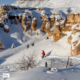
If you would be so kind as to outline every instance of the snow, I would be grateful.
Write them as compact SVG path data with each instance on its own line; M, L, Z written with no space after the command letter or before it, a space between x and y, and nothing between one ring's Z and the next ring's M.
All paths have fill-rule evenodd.
M2 74L4 70L7 70L10 74L10 78L6 79L9 80L45 80L80 80L80 55L73 57L71 55L71 46L68 42L68 38L71 34L72 30L71 32L62 32L68 35L62 38L57 42L53 42L53 37L52 35L49 39L45 39L47 38L47 34L46 33L41 31L40 29L42 24L42 21L40 17L42 15L48 17L54 18L55 16L57 19L61 19L61 17L65 19L66 18L68 13L67 10L70 10L69 14L72 13L80 13L80 1L78 0L77 1L73 0L47 0L43 1L27 1L19 2L17 1L11 5L27 8L25 7L36 7L43 8L44 10L40 12L39 10L26 10L28 9L22 10L16 10L18 11L11 10L12 12L11 16L12 15L22 15L23 17L24 18L28 16L34 16L33 20L37 19L37 29L36 31L32 31L32 36L30 35L31 31L30 28L26 33L22 28L21 23L16 24L18 25L12 24L11 23L10 19L6 25L8 25L10 29L10 31L9 33L5 33L1 27L0 30L0 38L4 44L5 46L5 50L1 50L0 53L0 72L1 70L0 74ZM30 55L30 53L34 53L35 52L37 56L36 62L37 60L37 66L34 68L27 71L18 71L14 69L15 63L21 59L23 55ZM79 40L77 44L77 46L80 42L80 41L79 37L80 33L76 33L76 34L71 36L73 37L72 42ZM70 57L70 61L72 58L73 66L68 66L68 68L66 68L67 58ZM44 50L46 54L45 58L44 59L40 58L42 57L41 53L43 49ZM79 23L77 24L72 26L72 29L75 29L73 28L80 30L80 26L78 27L76 27L76 25L80 25ZM53 61L53 67L50 69L52 70L48 70L51 66L51 61ZM45 62L49 63L48 64L48 67L45 67ZM58 23L57 21L55 25L60 25L59 21ZM53 31L54 29L54 25L50 30ZM32 14L25 13L23 12L31 12ZM52 13L58 14L60 15L52 15ZM46 13L49 13L49 16L46 15ZM72 50L73 49L76 47L72 46ZM0 20L1 23L4 23L2 22L4 21ZM26 27L28 26L24 25L25 28L28 28ZM64 20L60 23L62 24L64 21ZM32 46L32 43L34 43L34 46ZM27 48L27 45L29 45L29 48ZM0 77L0 80L2 79L1 75ZM14 46L16 48L11 48ZM30 18L29 21L30 22L31 22ZM46 26L47 28L47 24L48 24L47 22ZM17 21L18 23L18 18ZM39 35L36 34L38 33ZM46 18L45 20L47 20ZM13 19L12 21L14 21ZM2 47L4 47L3 45Z
M76 33L74 34L76 35L72 35L72 50L74 50L76 46L78 46L80 43L80 36L79 38L80 33L78 32ZM74 42L77 41L78 41L78 42L75 47L73 44L73 42Z
M80 23L76 24L79 26L78 28L77 25L75 29L80 30L80 24Z
M50 18L54 18L56 16L52 15L51 14Z
M9 26L7 25L4 26L5 29L9 29Z
M13 43L11 47L11 48L15 48L15 44Z
M71 42L72 48L73 51L77 45L78 46L80 43L80 39L79 35L80 37L80 32L76 32L75 34L71 34L72 38L72 43ZM80 23L76 23L78 24L72 26L72 30L77 29L75 30L80 30ZM75 45L73 43L74 42L77 41L79 42Z
M47 17L46 19L45 17L44 21L48 21Z
M5 18L8 19L8 15L6 13Z
M1 48L5 48L5 47L0 37Z
M47 30L48 28L47 24L48 26L49 22L48 23L47 21L46 27Z
M20 16L22 16L21 12L19 15Z
M24 20L26 16L26 15L24 12L23 17Z
M65 20L63 20L59 23L63 24Z
M60 22L57 21L55 24L56 25L60 25Z
M45 32L43 32L39 29L37 30L36 31L36 35L37 33L40 34L36 36L39 38L43 36L45 36Z
M76 68L78 67L74 68L62 69L57 70L56 68L55 71L52 72L52 73L46 70L48 70L48 66L47 68L45 67L38 67L33 69L32 69L28 71L24 71L20 72L20 71L15 73L15 74L12 75L14 76L7 80L27 80L25 79L32 80L46 80L44 79L49 80L55 80L53 79L57 80L61 79L62 80L77 80L75 79L79 80L80 78L79 73L80 75L80 68ZM25 75L26 75L26 76L25 77ZM73 75L74 75L74 76L73 77Z
M61 15L54 16L56 17L56 20L60 20L61 19Z
M0 23L4 24L4 23L0 18Z
M27 29L27 25L24 25L25 29Z
M34 20L36 20L35 16L33 19Z
M46 14L45 10L43 10L42 12L41 10L41 14Z
M54 26L52 26L50 30L50 31L54 31Z
M5 48L4 44L2 42L2 44L1 48Z

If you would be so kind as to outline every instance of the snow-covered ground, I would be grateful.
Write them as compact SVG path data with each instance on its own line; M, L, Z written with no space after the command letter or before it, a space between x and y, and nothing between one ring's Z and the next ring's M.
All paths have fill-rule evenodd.
M0 80L3 80L2 75L2 74L6 72L10 74L10 77L7 79L5 80L80 80L80 55L73 57L71 55L71 45L69 44L67 39L71 33L72 32L63 32L67 34L68 35L64 37L57 42L53 42L53 36L48 39L46 39L47 35L46 33L42 32L41 31L40 35L37 35L37 32L39 32L42 22L41 18L39 17L41 16L40 11L36 10L31 10L32 14L36 19L37 17L37 31L33 31L32 34L32 36L30 36L29 32L31 32L31 30L28 30L28 32L24 32L21 26L21 23L19 23L19 20L17 25L13 24L12 25L9 19L9 22L5 25L8 25L10 30L10 32L9 33L5 33L3 29L4 28L0 28L0 37L2 40L3 44L5 44L5 50L1 50L0 53ZM47 0L43 1L39 1L35 2L30 1L22 2L17 2L17 1L11 5L22 7L43 7L47 14L48 12L50 17L53 11L60 13L62 13L62 17L66 17L67 15L67 10L69 10L71 14L72 13L80 13L80 1L78 0ZM15 63L25 55L30 55L30 53L36 53L37 57L37 66L34 68L27 71L17 71L14 66L15 66ZM67 60L69 56L71 61L72 61L73 66L68 66L68 68L66 68ZM46 54L45 58L43 59L40 57L42 56L41 54L42 50L44 50ZM48 64L48 67L45 67L45 62L49 63ZM14 42L15 48L11 48L11 47L13 44ZM51 70L47 70L51 67L51 63L52 61L52 66ZM14 10L14 13L12 14L17 14ZM29 48L27 48L27 46L29 43ZM32 46L32 43L34 43L34 46Z

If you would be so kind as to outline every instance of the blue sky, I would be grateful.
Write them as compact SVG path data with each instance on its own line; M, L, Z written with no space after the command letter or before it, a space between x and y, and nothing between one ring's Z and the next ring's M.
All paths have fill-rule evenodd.
M0 5L3 4L10 4L18 0L0 0Z

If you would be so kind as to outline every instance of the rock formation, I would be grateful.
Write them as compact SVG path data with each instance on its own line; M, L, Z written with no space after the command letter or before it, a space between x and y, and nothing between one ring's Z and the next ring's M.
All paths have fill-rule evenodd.
M37 19L35 18L33 18L31 26L31 30L34 31L36 30L37 26Z

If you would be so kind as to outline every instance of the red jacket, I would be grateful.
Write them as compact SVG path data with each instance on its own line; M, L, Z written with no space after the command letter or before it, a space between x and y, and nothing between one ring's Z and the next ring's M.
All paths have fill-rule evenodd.
M45 52L44 51L41 53L44 57L45 56Z

